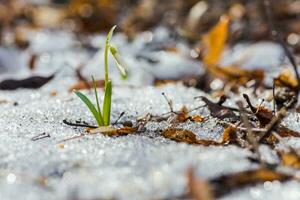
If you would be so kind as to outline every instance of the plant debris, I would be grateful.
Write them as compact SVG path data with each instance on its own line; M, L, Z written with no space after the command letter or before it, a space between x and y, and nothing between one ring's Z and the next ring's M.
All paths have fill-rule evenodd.
M0 90L15 90L20 88L33 89L37 89L41 87L53 79L54 75L53 75L46 77L38 76L34 76L24 79L20 80L8 79L1 82L0 83Z
M300 46L300 27L299 23L300 3L294 0L233 1L165 0L71 0L36 1L4 0L0 2L0 79L0 90L12 90L0 92L0 134L1 138L0 153L0 196L6 199L34 198L75 199L174 199L215 200L221 198L231 199L231 194L240 198L262 198L275 199L298 198L300 159L299 143L300 133L300 109L299 105L300 79L298 69ZM85 73L102 75L104 80L85 77L82 72L83 67ZM84 109L72 96L73 90L89 110ZM278 191L268 189L268 184L280 183ZM121 59L118 49L110 43L110 39L124 53L126 60ZM110 61L114 61L121 76L117 76L117 71L111 68ZM117 36L112 38L115 23L119 26ZM263 191L260 197L254 192L256 188ZM32 73L41 73L50 76L37 76ZM19 88L36 89L36 90L18 90ZM202 169L200 178L195 174ZM102 88L104 93L98 93L98 88ZM30 76L24 79L12 78ZM51 81L47 87L40 88ZM60 71L58 76L53 70Z
M251 170L235 173L223 175L219 177L207 180L201 180L200 178L196 178L192 169L188 169L188 185L191 196L198 200L210 200L221 197L225 195L234 190L239 189L243 187L251 185L255 185L259 183L263 183L267 181L285 181L294 179L294 177L290 175L278 172L272 169L262 168Z

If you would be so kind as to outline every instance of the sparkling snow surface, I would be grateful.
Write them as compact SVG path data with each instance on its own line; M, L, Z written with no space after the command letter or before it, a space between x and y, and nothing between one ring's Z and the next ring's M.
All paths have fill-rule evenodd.
M43 87L37 90L0 91L0 99L8 102L0 104L0 200L30 200L41 199L45 200L58 199L64 200L85 199L170 199L186 194L186 169L192 166L200 178L212 178L224 174L241 171L257 167L246 158L252 153L236 146L218 147L205 147L173 142L160 136L159 131L168 125L164 122L151 122L146 126L147 130L143 133L119 137L107 137L100 134L86 136L64 142L64 146L58 144L64 139L79 135L84 132L84 128L74 128L61 123L65 119L72 121L81 119L91 124L95 124L94 120L82 102L73 94L68 92L68 88L76 82L74 70L79 64L89 62L84 70L86 76L94 75L99 78L103 77L102 64L102 49L94 56L81 49L72 48L73 37L67 34L58 34L57 38L66 37L67 44L61 44L54 50L56 46L50 45L45 49L46 41L55 41L55 34L45 33L40 37L33 37L34 51L40 53L35 74L47 75L56 72L55 78ZM130 76L127 82L121 81L114 67L110 66L112 78L115 84L113 91L112 121L116 120L122 111L126 112L121 121L130 120L134 121L148 113L155 114L162 114L169 111L168 104L162 95L162 91L173 101L174 110L178 110L184 105L191 109L201 106L203 102L193 98L202 95L207 95L198 90L184 87L180 84L168 85L161 87L155 87L149 86L155 78L160 77L164 78L168 75L172 78L185 74L201 73L200 63L188 58L187 48L182 44L178 48L182 50L180 54L152 52L146 49L148 38L142 35L131 44L127 44L122 35L117 35L112 43L118 45L129 67ZM233 199L282 199L291 200L300 198L299 182L292 182L281 183L274 181L236 191L220 199L226 200ZM217 124L216 120L210 118L202 123L184 123L179 126L195 132L199 138L218 140L223 132L223 127ZM0 80L9 77L20 78L29 76L30 72L25 67L0 76ZM291 113L285 121L286 125L295 130L300 131L299 120L299 114ZM263 157L270 162L277 162L277 156L267 147L262 145ZM160 62L153 65L135 58L141 52ZM49 138L32 142L31 138L42 133L50 134ZM300 147L300 142L291 138L286 141L296 147ZM204 108L194 112L208 117L208 110ZM103 35L92 39L98 45L103 43ZM153 39L151 44L167 39L158 37ZM227 105L232 105L239 98L235 96L233 101L229 101ZM161 36L167 35L163 30L159 30ZM57 92L56 96L50 95L53 91ZM99 94L103 97L103 92L99 89ZM90 92L84 91L91 96Z

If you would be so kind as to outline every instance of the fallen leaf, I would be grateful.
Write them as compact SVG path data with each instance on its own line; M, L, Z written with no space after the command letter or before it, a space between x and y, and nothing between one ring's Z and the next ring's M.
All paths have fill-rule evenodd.
M279 154L281 158L281 162L283 166L290 167L298 169L300 169L300 157L294 152L287 152L289 153L280 152Z
M189 191L189 196L195 200L214 200L213 190L212 189L209 182L205 180L200 179L195 177L193 169L190 168L187 173L188 182L187 185Z
M69 89L69 92L72 92L74 90L80 90L89 89L93 88L93 83L92 81L88 82L86 82L82 80L78 81L76 84L72 85ZM103 88L105 84L104 80L97 80L96 82L95 80L97 88Z
M102 133L103 135L110 136L122 136L135 133L137 130L137 128L135 127L128 127L126 126L121 128L117 128L110 126L103 126L94 129L88 128L86 131L91 134Z
M8 103L8 100L4 99L0 99L0 104L3 104Z
M28 66L30 70L34 70L36 66L36 62L38 57L37 54L32 54L29 61Z
M229 66L223 67L212 65L207 67L208 70L212 75L228 82L232 82L233 86L236 84L244 85L250 81L255 79L256 83L261 83L263 83L262 82L264 78L264 71L259 69L255 70L250 70L242 69L236 66Z
M218 64L219 61L225 47L227 38L228 38L228 33L229 23L230 21L228 16L224 15L222 16L221 16L219 21L207 34L203 36L203 40L202 40L204 44L206 49L206 53L203 59L204 63L207 65L214 65Z
M208 72L214 76L222 79L226 81L237 82L244 85L251 80L256 80L256 82L261 83L264 77L264 70L248 70L242 69L236 66L226 66L222 67L218 65L218 63L221 57L223 52L226 45L226 41L228 37L229 25L230 20L228 16L223 15L218 22L207 34L203 36L202 41L206 50L206 52L203 58L203 61ZM233 82L233 87L235 84Z
M274 82L276 86L284 86L294 90L295 91L297 90L298 84L297 80L292 72L288 69L283 69L277 78L274 79Z
M177 113L176 120L179 122L185 122L188 118L189 120L190 115L189 117L189 112L186 106L183 106L178 114Z
M232 110L230 110L230 109L218 104L211 101L205 97L201 97L201 98L206 104L211 113L211 117L212 116L221 120L228 119L226 120L233 121L237 121L238 119L238 118Z
M248 95L247 94L243 94L243 96L247 103L249 107L253 114L255 114L256 117L260 123L260 125L264 127L265 126L270 123L274 116L272 111L268 109L263 107L264 106L259 106L257 107L253 106Z
M236 143L237 139L236 130L234 127L228 126L230 127L225 128L222 136L222 140L221 143L223 144L227 144L231 143L232 144Z
M281 137L300 137L300 133L292 130L283 126L278 126L277 130L276 130Z
M219 197L224 195L230 192L235 189L239 189L246 186L250 185L254 185L259 183L263 183L267 181L274 181L276 180L281 181L285 181L293 178L291 177L293 176L278 172L277 172L271 169L264 168L260 168L258 169L250 170L224 175L210 180L210 184L214 187L214 193L216 197Z
M190 120L194 122L203 122L205 120L204 117L203 117L199 115L193 115Z
M57 95L57 91L51 91L50 96L54 97L55 96Z
M52 78L53 80L54 75L52 75L48 77L34 76L30 77L25 79L19 80L10 79L0 82L0 90L14 90L20 88L35 89L39 88L50 81Z
M191 144L197 144L206 146L213 145L220 145L217 142L209 140L203 140L197 139L197 136L191 131L185 129L175 128L168 128L164 130L163 130L161 134L163 136L166 138L179 142L183 142Z

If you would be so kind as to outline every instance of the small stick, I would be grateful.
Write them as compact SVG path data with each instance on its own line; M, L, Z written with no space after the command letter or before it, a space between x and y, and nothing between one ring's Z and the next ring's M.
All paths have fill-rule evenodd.
M243 105L241 101L240 101L236 103L239 107L241 111L241 113L242 119L247 128L247 132L246 136L248 140L252 145L256 154L258 159L263 166L265 166L265 162L261 159L261 155L259 151L259 146L258 142L254 136L252 130L251 125L248 119L244 113L243 110L244 110Z
M79 127L92 128L98 128L98 126L88 125L89 124L76 123L68 122L65 118L63 121L64 124L75 127Z
M79 66L76 70L76 74L79 80L82 81L83 81L84 85L85 83L86 88L91 88L89 83L87 79L82 75L81 71L84 66L82 63L80 66L79 64Z
M167 102L171 113L174 113L173 108L173 104L172 100L168 99L168 98L164 92L162 94Z
M118 122L122 117L125 113L124 110L115 121L113 124L114 125L116 125Z
M257 108L254 107L251 102L248 95L247 94L243 94L243 96L247 103L249 107L253 114L254 112L254 115L257 111Z
M274 23L273 20L273 13L271 7L270 1L269 0L265 0L263 1L263 5L264 7L266 12L266 16L268 20L269 25L271 29L271 32L272 36L276 38L278 43L281 45L285 52L285 53L293 67L296 77L298 85L297 86L297 92L299 92L300 88L300 78L299 73L297 69L297 65L294 57L288 48L284 40L283 40L281 35L276 28Z
M241 111L237 108L232 107L228 106L220 105L221 106L224 108L226 108L235 112L239 112ZM198 99L204 97L202 96L198 96L194 97L194 99ZM200 106L194 109L196 110L200 108L207 106L205 105L201 106ZM245 109L245 113L249 114L253 114L252 113L246 110ZM222 101L220 98L219 102L215 103L219 105Z
M275 87L275 81L273 80L272 94L273 96L273 115L277 114L276 113L276 104L275 93L275 89L276 85Z
M86 135L82 133L82 134L68 138L62 140L56 143L59 144L60 144L70 140L81 138L82 137Z
M39 134L31 138L31 141L35 141L43 139L49 137L50 139L50 134L44 132L44 133Z
M281 108L277 114L277 116L274 116L266 127L266 131L263 136L262 135L260 139L259 140L260 142L265 139L269 137L272 133L272 131L281 121L286 115L287 114L286 112L286 108L284 107L282 108Z
M236 128L238 130L243 131L247 131L247 127L236 126L236 125L229 122L223 121L219 121L220 124L222 124ZM266 129L264 128L251 128L251 131L254 132L266 132Z

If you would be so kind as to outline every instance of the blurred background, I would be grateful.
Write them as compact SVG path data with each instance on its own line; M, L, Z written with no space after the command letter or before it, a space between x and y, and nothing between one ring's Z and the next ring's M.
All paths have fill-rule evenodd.
M174 35L185 38L191 42L197 42L202 34L211 28L218 20L221 15L227 13L232 18L230 41L231 44L241 40L254 41L270 39L264 10L262 6L262 1L258 0L226 0L222 1L216 0L203 1L195 0L166 0L162 1L156 0L0 0L0 38L1 44L6 44L15 43L22 47L26 46L26 39L22 32L24 29L43 28L53 28L64 29L81 34L100 32L107 31L112 25L117 24L123 32L133 39L139 31L150 30L154 27L163 26L171 30ZM274 12L274 20L277 24L285 39L293 48L296 52L300 51L300 0L271 0L272 7ZM4 35L10 33L9 36Z

